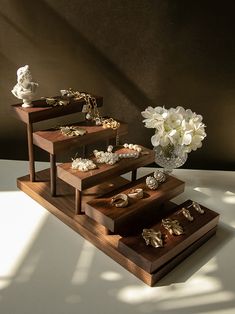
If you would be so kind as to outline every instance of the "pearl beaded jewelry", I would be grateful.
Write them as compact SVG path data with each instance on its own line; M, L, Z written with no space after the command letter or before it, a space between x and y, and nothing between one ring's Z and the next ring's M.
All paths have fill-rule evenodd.
M75 158L77 159L73 159L71 166L72 169L78 170L84 172L91 170L96 168L96 166L92 160L80 158Z
M123 145L124 148L128 148L132 150L134 150L140 153L142 150L142 149L139 145L135 144L130 144L126 143Z

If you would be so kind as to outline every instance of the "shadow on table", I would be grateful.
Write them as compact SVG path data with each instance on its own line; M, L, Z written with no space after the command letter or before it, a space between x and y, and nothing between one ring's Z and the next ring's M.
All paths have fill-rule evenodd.
M164 286L169 285L175 283L181 283L186 281L195 273L200 269L210 260L230 241L231 241L235 234L235 230L231 227L221 222L220 221L217 231L215 235L211 238L192 254L188 257L182 262L173 270L156 284L156 286Z

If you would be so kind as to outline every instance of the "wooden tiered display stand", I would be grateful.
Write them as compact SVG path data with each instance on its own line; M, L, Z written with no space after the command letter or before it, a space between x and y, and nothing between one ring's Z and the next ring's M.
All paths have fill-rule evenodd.
M136 180L137 168L145 166L154 162L154 155L153 151L143 147L140 157L136 159L123 159L113 165L98 164L96 169L85 172L71 169L71 162L56 165L56 155L74 145L84 147L84 153L86 153L85 145L115 138L117 134L117 130L107 129L85 122L76 124L86 129L87 133L83 136L67 137L61 134L60 130L52 129L33 132L33 123L73 113L82 111L83 101L75 101L66 106L52 107L47 106L44 100L34 101L34 107L28 108L23 108L19 105L13 105L12 108L17 117L26 124L27 128L29 157L29 175L17 179L17 186L23 191L47 209L62 221L147 284L152 286L163 276L206 241L215 233L219 218L219 214L201 206L206 211L203 215L192 209L195 219L191 223L182 215L181 208L192 204L190 200L179 206L169 201L184 191L184 182L172 176L168 176L166 181L156 190L150 190L145 183L146 177ZM153 228L166 234L161 224L161 218L176 218L184 227L184 235L174 236L169 234L164 237L164 247L158 248L147 246L141 235L143 228ZM144 188L144 197L139 200L131 200L126 208L117 208L111 205L111 198L119 193L128 194L131 190L138 188ZM34 160L34 153L33 144L50 153L51 168L35 173ZM121 122L117 135L122 136L127 134L127 124ZM131 181L124 179L120 175L132 171ZM121 147L116 147L117 153L127 153L131 150ZM98 106L102 106L103 101L102 97L96 97Z

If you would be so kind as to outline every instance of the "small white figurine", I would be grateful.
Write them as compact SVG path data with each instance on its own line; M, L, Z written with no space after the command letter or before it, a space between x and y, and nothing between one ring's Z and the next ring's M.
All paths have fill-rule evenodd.
M37 89L38 85L38 83L32 82L32 78L30 70L28 65L24 65L26 66L20 67L17 71L17 83L12 90L13 95L19 99L22 99L23 101L22 107L27 108L27 107L31 107L33 106L31 102Z

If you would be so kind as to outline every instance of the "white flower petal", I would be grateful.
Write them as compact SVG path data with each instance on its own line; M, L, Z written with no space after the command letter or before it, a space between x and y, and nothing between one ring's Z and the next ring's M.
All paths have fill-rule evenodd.
M182 138L182 145L189 145L191 143L192 139L192 135L189 133L185 133Z

